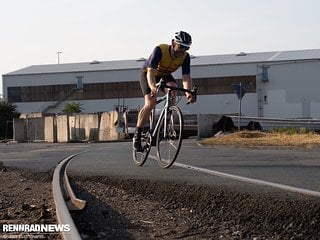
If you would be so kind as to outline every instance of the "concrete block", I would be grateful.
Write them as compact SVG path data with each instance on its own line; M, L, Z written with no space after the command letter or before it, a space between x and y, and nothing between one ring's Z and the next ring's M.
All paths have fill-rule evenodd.
M57 142L57 132L56 117L52 116L49 116L44 118L44 140L47 142Z
M199 138L211 137L212 135L212 128L213 124L217 122L221 116L222 115L208 114L198 114L197 119L198 117L197 123L198 121L198 138L201 139Z
M121 134L119 134L118 135L116 122L118 118L117 112L113 111L114 112L106 112L101 114L100 120L100 124L98 136L99 136L99 141L106 141L119 140L119 137L121 137Z
M13 140L17 142L25 142L26 140L25 122L25 119L21 118L14 118L13 121Z
M80 115L80 128L85 130L85 136L84 140L87 141L98 141L99 139L98 133L99 123L99 115L97 114L86 114L84 115Z
M68 115L59 115L61 116L57 116L57 141L60 142L69 142L70 140L69 130L69 126Z
M36 117L34 118L28 118L26 119L27 123L27 140L30 141L44 141L44 118L42 117Z

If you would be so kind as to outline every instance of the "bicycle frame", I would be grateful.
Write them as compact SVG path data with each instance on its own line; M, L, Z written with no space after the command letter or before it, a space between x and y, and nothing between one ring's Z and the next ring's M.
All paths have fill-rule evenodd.
M164 124L164 129L166 129L167 125L167 114L168 110L171 105L170 96L171 98L171 90L172 92L171 88L166 94L165 97L163 97L158 100L157 99L157 104L161 103L161 102L165 101L165 104L161 111L160 115L154 128L153 129L153 125L155 120L155 109L151 110L153 111L152 118L150 125L150 130L152 138L152 140L155 139L157 132L158 129L161 123L161 119L164 117L165 119ZM166 137L166 132L164 132L164 137Z
M154 120L153 118L150 125L150 130L152 138L153 139L155 138L157 131L161 122L162 117L166 118L165 119L164 124L164 129L167 129L167 113L170 106L172 106L170 99L171 97L171 92L174 91L180 91L192 93L196 96L197 92L196 87L192 90L188 90L181 88L173 86L163 85L160 80L160 82L158 84L158 91L162 86L162 88L166 88L169 90L168 91L165 95L165 97L163 97L158 100L156 104L162 103L160 102L165 101L165 106L163 107L155 127L153 129ZM155 113L155 109L153 109L153 117L154 119ZM164 137L166 137L166 132L164 132Z

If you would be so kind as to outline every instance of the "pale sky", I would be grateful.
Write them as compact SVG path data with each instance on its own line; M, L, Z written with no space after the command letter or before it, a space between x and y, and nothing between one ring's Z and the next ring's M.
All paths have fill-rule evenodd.
M191 54L196 56L248 52L257 52L291 50L314 49L320 49L320 0L214 0L186 0L182 1L172 0L114 0L0 0L0 44L0 74L2 75L31 65L56 64L58 60L57 52L61 52L60 57L60 63L118 60L133 59L148 57L154 47L160 43L170 43L175 31L183 30L189 32L193 38L193 44L190 50ZM2 82L0 88L2 93Z

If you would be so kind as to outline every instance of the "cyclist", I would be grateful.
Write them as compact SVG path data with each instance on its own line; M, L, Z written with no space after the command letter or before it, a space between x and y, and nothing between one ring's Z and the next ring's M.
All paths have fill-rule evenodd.
M176 82L171 73L175 72L180 67L182 67L182 77L183 87L190 90L192 87L192 82L190 74L190 56L187 52L192 44L192 37L186 32L180 31L175 33L174 39L171 40L171 45L165 44L161 44L155 47L150 57L147 59L142 68L140 76L140 84L142 92L144 96L144 107L139 111L135 134L133 140L133 148L137 151L142 151L141 142L141 135L144 125L148 120L152 110L156 104L156 98L157 90L156 83L163 79L167 85L176 86ZM194 103L194 96L190 93L185 93L189 103Z

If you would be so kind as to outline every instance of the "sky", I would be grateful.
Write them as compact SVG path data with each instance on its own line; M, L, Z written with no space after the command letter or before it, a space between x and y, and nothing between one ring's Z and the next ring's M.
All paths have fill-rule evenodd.
M311 49L320 49L320 0L270 0L266 1L258 0L158 0L119 0L115 1L107 0L0 0L1 11L0 18L0 71L1 75L33 65L58 64L58 56L61 63L88 62L95 60L102 61L136 59L149 56L154 47L161 43L170 43L176 31L188 31L194 40L189 53L196 56L236 53L243 52L260 52ZM0 95L2 92L2 77L0 87Z

